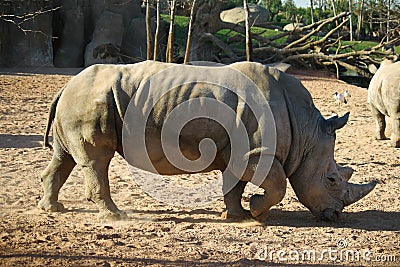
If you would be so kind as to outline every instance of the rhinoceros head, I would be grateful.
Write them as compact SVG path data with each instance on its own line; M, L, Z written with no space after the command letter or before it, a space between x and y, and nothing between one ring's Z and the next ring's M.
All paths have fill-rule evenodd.
M295 173L289 179L294 190L299 199L315 216L325 220L337 220L345 206L349 205L359 200L372 191L377 182L361 185L353 184L348 182L354 170L349 167L343 167L337 164L334 159L335 131L343 127L348 122L349 112L347 114L339 118L336 116L326 120L322 118L319 123L319 126L316 135L317 142L311 145L304 156L301 163Z

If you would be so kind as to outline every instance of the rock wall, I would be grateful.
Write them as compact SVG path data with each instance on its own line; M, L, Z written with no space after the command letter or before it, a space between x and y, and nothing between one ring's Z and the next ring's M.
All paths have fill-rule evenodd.
M34 19L23 22L18 16L28 13L32 13L39 10L52 9L52 1L47 0L27 1L16 0L10 1L4 0L0 2L0 14L15 15L7 19L14 19L19 25L4 21L0 19L0 65L8 67L29 66L53 66L52 30L52 18L53 16L51 12L42 14ZM25 32L20 29L25 29Z
M14 1L2 0L0 4L0 14L10 14L21 15L41 10L49 10L53 8L58 8L57 10L36 16L35 19L29 20L21 26L25 29L41 32L40 34L29 32L25 34L14 24L0 20L0 65L8 67L29 66L80 67L98 63L136 62L145 59L146 43L146 33L142 23L144 16L140 0L32 0L28 1L18 0ZM165 50L167 27L166 23L163 23L160 32L161 54Z

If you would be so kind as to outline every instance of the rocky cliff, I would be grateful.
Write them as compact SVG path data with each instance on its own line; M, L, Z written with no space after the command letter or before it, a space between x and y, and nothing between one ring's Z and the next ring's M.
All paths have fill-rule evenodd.
M146 43L145 20L140 0L32 0L28 1L18 0L1 0L0 5L0 14L8 14L15 23L0 20L0 65L8 67L31 66L80 67L98 63L105 63L136 62L146 58ZM164 51L166 41L167 25L163 22L160 28L160 50ZM33 19L28 19L27 14L36 14L39 10L40 14L35 15ZM45 11L56 9L50 12ZM153 32L155 27L153 23Z

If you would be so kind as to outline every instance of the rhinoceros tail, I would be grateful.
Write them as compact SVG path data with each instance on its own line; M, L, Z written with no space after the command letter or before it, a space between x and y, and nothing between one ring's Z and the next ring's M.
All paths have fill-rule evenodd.
M56 109L58 102L60 98L65 87L63 87L54 97L49 110L49 114L47 119L47 123L44 136L43 148L47 148L45 147L52 149L52 147L50 143L49 142L49 135L52 123L55 117Z

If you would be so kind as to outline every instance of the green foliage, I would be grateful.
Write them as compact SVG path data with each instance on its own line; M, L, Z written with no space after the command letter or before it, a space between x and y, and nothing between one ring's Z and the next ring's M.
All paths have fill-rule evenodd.
M348 46L348 48L341 50L341 53L346 53L354 51L358 51L369 50L373 47L379 44L377 43L379 42L369 41L342 41L341 44L341 46ZM400 46L395 46L394 49L396 54L400 54ZM333 53L337 52L334 50L338 47L337 46L329 50Z
M179 48L182 48L186 46L187 32L187 27L189 20L189 18L184 16L175 16L174 35L174 41L175 45ZM170 21L170 16L166 14L161 14L161 18L169 23Z
M287 19L292 20L294 20L296 16L297 12L297 10L296 6L294 2L294 0L286 0L283 5L283 11L285 14Z
M269 11L270 15L270 20L273 22L277 14L282 11L283 7L282 1L280 0L260 0L262 1L258 1L258 3L259 5L264 7Z
M344 51L349 52L353 50L357 51L368 50L377 45L377 43L376 42L368 41L357 42L355 41L342 41L342 45L345 46L352 46L352 49L347 49Z

